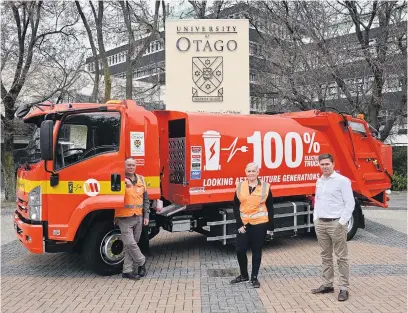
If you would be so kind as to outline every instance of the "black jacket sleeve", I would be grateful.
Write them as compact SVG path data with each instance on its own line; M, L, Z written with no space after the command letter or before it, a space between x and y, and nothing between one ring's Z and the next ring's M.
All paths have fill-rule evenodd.
M267 207L269 220L268 230L274 231L274 220L273 216L274 216L273 198L271 190L269 190L268 196L265 203L266 207Z
M237 229L243 226L243 224L242 220L240 216L240 202L235 192L234 196L233 205L233 210L236 222Z

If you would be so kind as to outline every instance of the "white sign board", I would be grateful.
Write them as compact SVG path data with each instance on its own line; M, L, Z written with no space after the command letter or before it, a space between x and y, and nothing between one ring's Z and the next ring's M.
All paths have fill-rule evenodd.
M144 133L142 132L130 132L131 153L131 156L145 156L145 146Z
M235 20L231 19L221 20L170 20L166 22L166 40L165 55L166 63L166 110L172 110L188 112L207 112L241 114L249 114L250 108L249 81L249 25L248 20Z

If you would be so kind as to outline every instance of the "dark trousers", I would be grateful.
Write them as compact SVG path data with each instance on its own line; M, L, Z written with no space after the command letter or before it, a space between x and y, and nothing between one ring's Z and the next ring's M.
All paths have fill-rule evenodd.
M246 233L237 233L236 242L236 250L238 261L240 268L241 275L248 278L248 261L246 252L250 246L252 253L252 271L251 278L257 278L261 262L262 254L262 249L268 227L268 223L265 223L256 225L246 224Z

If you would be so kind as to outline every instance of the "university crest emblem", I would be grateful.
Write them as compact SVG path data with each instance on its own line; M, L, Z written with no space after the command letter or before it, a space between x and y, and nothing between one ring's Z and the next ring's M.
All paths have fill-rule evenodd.
M193 101L198 102L219 102L223 101L223 89L221 86L223 79L223 57L192 57L192 78L195 85L193 88L192 93Z

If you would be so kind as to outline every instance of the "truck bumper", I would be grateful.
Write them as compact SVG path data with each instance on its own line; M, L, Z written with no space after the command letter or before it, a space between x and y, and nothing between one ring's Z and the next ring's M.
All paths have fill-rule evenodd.
M14 226L16 233L17 237L27 250L33 253L39 254L44 253L43 225L39 224L30 224L22 220L16 211L14 214Z

